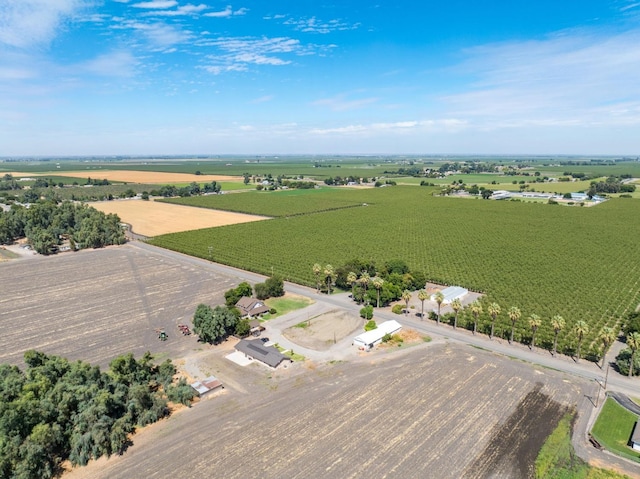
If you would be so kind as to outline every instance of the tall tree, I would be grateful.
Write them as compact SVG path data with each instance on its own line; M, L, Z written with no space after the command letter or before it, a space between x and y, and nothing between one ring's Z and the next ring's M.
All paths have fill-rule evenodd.
M473 334L475 335L477 331L477 325L480 314L482 314L483 310L482 304L479 301L475 300L471 305L471 311L473 319L474 324L473 329Z
M635 358L635 354L640 347L640 333L636 332L632 332L627 337L627 345L631 351L631 355L629 367L629 372L627 376L632 377L635 364L634 362Z
M601 368L604 368L606 361L606 355L610 346L616 339L617 335L614 329L610 327L606 326L601 329L599 337L603 344L603 350L602 363Z
M384 280L380 277L379 276L375 276L375 277L371 279L371 283L376 290L377 292L377 308L381 307L380 306L380 291L384 284Z
M317 293L320 293L320 284L321 286L320 276L323 270L321 265L319 263L315 263L312 268L313 272L314 275L316 279Z
M421 308L421 319L425 320L424 319L424 304L425 300L429 299L430 295L428 294L426 290L422 289L418 291L418 298L421 302L422 307Z
M521 312L519 308L515 306L513 306L508 310L508 315L512 323L511 333L509 343L513 343L514 337L514 332L516 323L521 317Z
M459 312L462 308L462 305L460 299L456 298L451 302L451 307L453 310L455 315L454 318L454 323L453 328L457 330L457 325Z
M335 280L336 276L335 270L334 269L332 265L328 264L324 266L324 275L327 286L327 294L331 294L331 286Z
M364 290L364 294L363 298L365 298L365 302L368 302L366 301L367 293L367 288L370 282L371 278L367 270L363 271L362 272L359 279L359 283L363 285Z
M535 339L536 333L538 329L541 325L541 317L534 313L530 315L529 320L529 324L532 330L531 350L535 350Z
M412 295L410 291L406 289L405 289L402 294L402 300L405 301L405 317L408 313L409 309L409 302L411 299Z
M501 311L501 307L496 302L492 303L488 306L487 311L489 314L492 320L491 322L491 326L490 339L493 339L494 335L495 322L497 317L500 313Z
M352 272L348 272L346 280L347 284L351 286L352 292L352 299L356 300L355 299L355 285L357 281L357 277L356 273Z
M557 347L557 341L559 332L564 328L566 323L563 317L559 315L555 315L551 320L551 324L554 331L554 340L552 354L554 356L556 355Z
M433 300L437 303L438 307L437 318L437 322L438 326L440 324L441 314L441 306L444 300L444 296L442 292L438 290L433 296Z
M577 354L576 362L580 362L581 352L581 346L585 335L589 333L589 327L587 322L583 320L578 320L574 326L574 331L578 339Z

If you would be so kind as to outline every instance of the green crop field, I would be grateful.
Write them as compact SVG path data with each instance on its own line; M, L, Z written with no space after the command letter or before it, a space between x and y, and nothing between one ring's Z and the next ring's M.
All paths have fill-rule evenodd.
M364 201L362 198L368 198L367 194L362 195L352 189L339 187L333 188L327 188L317 189L263 191L247 192L242 194L228 195L216 195L167 199L161 201L177 204L267 216L276 217L291 216L361 206Z
M153 244L209 259L209 246L213 247L213 260L248 270L269 274L272 268L289 280L310 286L314 283L312 268L313 263L340 265L353 258L374 259L379 265L390 259L403 258L413 270L423 270L432 281L463 286L487 293L486 301L497 301L504 310L496 325L500 334L507 334L510 324L505 312L510 306L517 306L523 311L515 336L527 342L530 334L525 320L532 312L542 316L544 322L538 334L538 345L550 347L553 335L548 319L560 313L568 322L559 337L560 350L572 352L576 341L571 329L576 320L584 319L591 325L582 350L597 353L599 343L596 338L602 327L619 325L624 315L635 308L640 300L640 248L636 245L640 234L640 202L634 199L615 199L593 208L571 208L544 204L474 200L462 201L432 196L433 188L399 186L389 188L313 191L308 197L331 199L333 192L340 201L368 205L308 215L286 217L280 204L271 214L280 217L256 225L251 223L161 236L152 240ZM244 205L243 211L267 215L265 203L281 201L278 195L262 194L254 211ZM244 202L251 192L219 198ZM482 328L488 323L486 311Z

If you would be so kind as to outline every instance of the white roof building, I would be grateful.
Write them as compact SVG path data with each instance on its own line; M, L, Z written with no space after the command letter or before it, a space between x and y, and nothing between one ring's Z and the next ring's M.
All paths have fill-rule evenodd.
M374 330L367 331L355 337L352 343L359 348L367 350L372 348L376 344L380 343L383 337L388 334L391 335L397 333L402 327L396 320L390 320L382 323Z
M457 286L453 286L445 288L441 292L444 297L443 304L450 304L453 300L457 299L461 299L468 294L468 290L464 288ZM434 294L430 297L431 301L435 301Z

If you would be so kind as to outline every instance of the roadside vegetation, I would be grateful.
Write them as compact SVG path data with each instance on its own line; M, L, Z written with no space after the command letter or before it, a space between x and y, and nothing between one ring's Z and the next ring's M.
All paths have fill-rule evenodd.
M567 413L561 420L557 427L547 439L541 449L535 462L535 479L629 479L628 476L611 471L590 466L575 454L571 441L571 432L574 413Z

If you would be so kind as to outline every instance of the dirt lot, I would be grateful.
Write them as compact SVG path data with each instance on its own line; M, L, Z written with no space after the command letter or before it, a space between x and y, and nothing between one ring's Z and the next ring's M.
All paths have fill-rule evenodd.
M27 173L21 172L10 173L15 177L22 177L51 176L56 175L86 179L88 177L95 179L107 179L111 181L132 183L151 184L159 184L190 183L194 181L201 183L216 181L242 181L242 177L237 176L217 175L198 175L183 173L179 173L115 170L89 169L85 171L71 172Z
M224 395L204 401L136 435L133 446L122 456L102 460L67 474L68 479L154 477L297 478L323 477L342 478L370 477L417 478L530 478L531 458L535 456L545 435L552 429L563 411L577 402L584 393L580 381L550 370L538 370L519 362L466 346L438 342L426 344L390 354L336 364L319 365L312 369L303 367L287 376L237 366L236 380L246 386L245 391L231 386Z
M288 339L301 346L320 351L328 350L332 345L348 336L350 336L362 329L364 323L363 319L349 312L336 310L328 312L314 318L311 318L307 327L291 327L283 331L283 335Z
M194 336L185 337L178 333L177 323L190 323L196 307L201 302L214 305L224 303L223 292L239 283L235 279L214 273L195 262L181 262L131 246L127 245L98 250L67 253L52 257L37 256L28 260L15 260L2 263L0 270L0 282L2 289L0 300L0 362L21 365L24 350L33 349L105 365L116 355L132 351L138 356L148 350L155 354L178 357L195 348L202 348ZM169 335L169 341L159 342L155 328L165 328Z
M131 224L133 232L149 237L169 233L255 221L266 220L264 216L259 216L198 208L181 205L177 205L152 201L134 200L117 200L91 203L91 206L105 213L116 213L123 222Z

